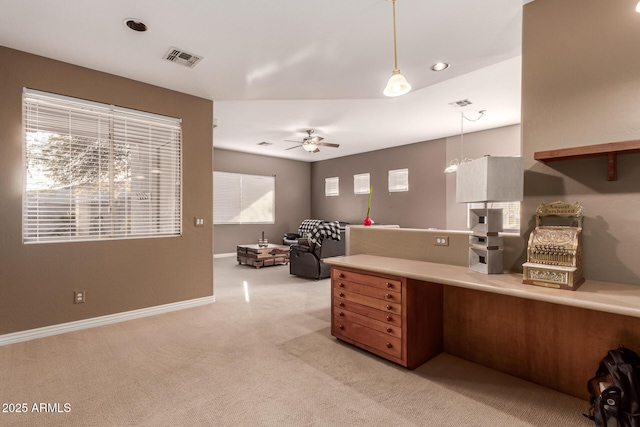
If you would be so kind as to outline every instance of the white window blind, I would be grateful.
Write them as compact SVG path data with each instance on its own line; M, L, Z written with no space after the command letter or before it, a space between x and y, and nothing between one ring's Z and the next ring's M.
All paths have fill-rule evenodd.
M25 243L37 243L177 236L181 235L181 120L172 118L26 89L23 93L23 112L25 167L23 202L23 239Z
M339 177L331 177L329 178L325 178L325 195L326 197L335 196L339 196Z
M273 224L275 220L275 177L222 172L214 171L214 224Z
M408 182L408 169L400 169L396 170L388 170L388 192L403 192L408 191L409 187Z
M365 173L363 174L358 174L354 175L354 194L369 194L370 190L370 173Z

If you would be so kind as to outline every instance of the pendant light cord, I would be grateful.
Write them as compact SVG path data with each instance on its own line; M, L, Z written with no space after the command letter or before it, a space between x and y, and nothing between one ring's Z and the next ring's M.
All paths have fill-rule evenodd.
M391 0L392 1L393 17L393 28L394 48L394 71L398 70L397 60L396 33L396 16L395 1L397 0Z
M463 132L464 124L464 120L472 121L473 122L477 121L484 115L485 111L486 110L483 110L479 111L479 115L480 114L476 119L472 119L468 118L464 115L464 112L461 112L461 125L460 146L461 153L460 158L460 163L464 162L463 149L463 142L464 130Z

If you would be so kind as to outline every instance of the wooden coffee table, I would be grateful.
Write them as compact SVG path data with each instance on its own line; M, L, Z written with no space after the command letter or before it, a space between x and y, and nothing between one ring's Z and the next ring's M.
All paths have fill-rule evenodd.
M290 247L285 245L268 244L267 246L260 246L256 244L250 244L246 245L237 245L237 260L240 265L247 265L259 268L264 266L281 265L285 265L289 263L290 255Z

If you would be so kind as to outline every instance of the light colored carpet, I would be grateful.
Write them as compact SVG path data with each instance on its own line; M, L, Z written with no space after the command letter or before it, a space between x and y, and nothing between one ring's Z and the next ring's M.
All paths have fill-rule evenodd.
M215 304L32 341L0 347L0 403L28 403L29 413L0 413L0 426L412 426L592 426L581 414L589 407L586 402L468 362L444 353L412 372L330 337L330 280L310 281L288 275L288 265L257 269L237 265L234 258L215 259ZM69 404L71 412L51 413L31 412L34 403Z

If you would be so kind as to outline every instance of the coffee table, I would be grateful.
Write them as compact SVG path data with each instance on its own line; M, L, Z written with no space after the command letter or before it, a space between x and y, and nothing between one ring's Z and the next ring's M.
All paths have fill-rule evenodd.
M237 245L237 259L239 264L252 266L258 269L263 266L284 265L289 264L290 254L290 247L285 245L268 244L267 246L261 246L256 244Z

